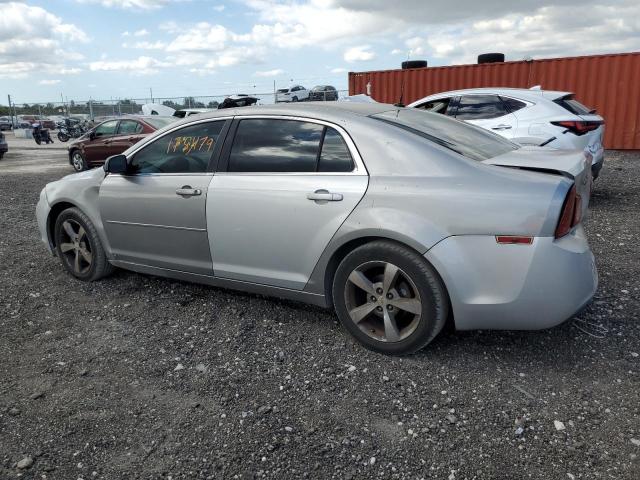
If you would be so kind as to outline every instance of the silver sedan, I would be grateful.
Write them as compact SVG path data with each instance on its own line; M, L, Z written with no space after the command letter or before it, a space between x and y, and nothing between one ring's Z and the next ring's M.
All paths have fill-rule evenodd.
M449 320L459 329L542 329L563 322L591 300L597 285L597 272L581 222L587 211L591 185L589 162L584 153L520 147L492 133L440 115L381 104L310 104L258 107L222 111L191 117L154 133L119 156L109 158L104 168L74 174L47 185L41 193L36 213L43 242L72 276L85 281L99 280L117 267L144 273L293 299L334 309L345 328L366 347L389 354L411 353L427 345Z

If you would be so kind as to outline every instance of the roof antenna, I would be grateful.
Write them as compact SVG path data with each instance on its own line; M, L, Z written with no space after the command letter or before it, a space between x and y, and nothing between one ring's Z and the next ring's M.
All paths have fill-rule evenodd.
M399 107L404 107L405 105L403 104L404 88L404 78L401 84L401 90L400 97L398 103L394 104L394 106Z

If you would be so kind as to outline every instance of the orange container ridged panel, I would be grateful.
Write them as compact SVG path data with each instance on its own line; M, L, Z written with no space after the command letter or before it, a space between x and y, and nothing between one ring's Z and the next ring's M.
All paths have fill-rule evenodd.
M606 120L604 147L611 149L640 149L640 52L622 54L600 55L476 65L462 65L403 70L392 70L349 73L349 95L366 93L367 83L371 83L372 97L379 102L397 103L403 90L403 102L407 104L422 97L439 92L466 88L489 87L507 87L528 88L535 85L541 85L543 89L574 92L577 99L586 105L597 110Z

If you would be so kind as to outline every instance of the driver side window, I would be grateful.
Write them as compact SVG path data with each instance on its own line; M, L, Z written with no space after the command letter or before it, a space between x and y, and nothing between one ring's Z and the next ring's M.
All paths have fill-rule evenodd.
M108 121L101 124L95 129L95 136L98 137L109 136L114 135L118 123L117 119L113 121Z
M167 134L145 147L134 155L130 163L132 173L202 173L207 171L208 164L214 150L216 143L225 123L224 119L185 127Z

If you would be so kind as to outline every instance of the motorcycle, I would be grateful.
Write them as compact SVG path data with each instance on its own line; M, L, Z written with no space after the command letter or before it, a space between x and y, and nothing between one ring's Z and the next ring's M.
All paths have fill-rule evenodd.
M32 127L33 127L33 132L32 132L35 142L39 145L43 143L47 144L54 143L50 136L48 129L42 127L41 123L34 123Z
M77 121L73 121L69 119L65 119L64 122L58 122L57 125L58 131L57 138L62 142L66 142L72 138L78 138L85 134L89 130L84 125Z

